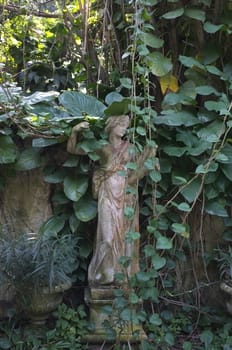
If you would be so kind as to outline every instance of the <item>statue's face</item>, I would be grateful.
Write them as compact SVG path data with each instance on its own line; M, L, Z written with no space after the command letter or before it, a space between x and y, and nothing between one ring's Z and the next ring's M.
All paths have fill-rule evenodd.
M129 125L129 121L125 120L120 121L112 130L112 133L117 136L122 137L124 136Z

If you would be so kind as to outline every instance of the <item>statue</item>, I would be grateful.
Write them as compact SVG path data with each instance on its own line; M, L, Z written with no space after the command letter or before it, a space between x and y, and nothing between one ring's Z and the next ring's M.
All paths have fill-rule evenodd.
M139 270L139 239L132 242L125 239L126 233L132 231L139 232L139 224L138 215L139 215L137 186L140 179L146 174L147 170L144 165L146 158L155 156L155 149L149 148L145 148L144 152L138 156L133 145L123 139L129 124L129 118L126 114L122 116L109 117L106 122L105 130L109 136L109 143L102 148L96 151L100 158L100 166L95 172L93 178L93 193L95 198L98 199L98 219L96 239L93 255L88 271L89 286L104 286L117 284L115 277L120 270L119 257L126 256L132 259L127 271L128 278ZM78 139L78 134L82 131L89 128L89 122L82 122L73 127L67 146L68 153L77 154L86 154L81 148L76 147ZM137 166L137 170L129 170L126 166L128 162L136 162ZM128 207L133 210L132 218L126 218L124 210Z
M135 240L126 239L129 232L139 232L139 224L138 191L137 193L138 181L146 175L147 170L144 163L147 158L155 156L156 149L147 147L140 155L137 154L134 145L123 139L130 122L128 115L119 116L109 117L106 121L105 131L109 136L109 143L95 151L99 156L99 167L95 172L93 178L93 195L98 201L98 220L96 237L92 260L91 260L88 271L89 288L85 289L85 300L89 308L89 314L90 320L95 326L95 331L85 336L84 341L91 343L103 343L106 339L106 335L104 325L105 320L108 320L108 316L104 312L104 306L109 304L113 305L113 301L115 297L114 289L121 288L128 297L128 288L127 279L135 273L139 271L139 239ZM113 311L110 320L110 322L117 333L117 338L124 342L146 339L146 335L140 325L133 323L135 308L131 308L131 322L127 322L123 330L116 328L114 320L116 315ZM89 128L88 122L81 122L73 128L67 144L67 149L70 153L82 155L86 153L77 145L78 137L82 131ZM128 266L122 267L119 262L121 257L127 257L130 262ZM131 170L127 166L130 161L137 165L136 170ZM119 272L123 272L124 279L118 281L117 276ZM135 331L139 334L139 337L134 337ZM125 215L128 210L130 215Z

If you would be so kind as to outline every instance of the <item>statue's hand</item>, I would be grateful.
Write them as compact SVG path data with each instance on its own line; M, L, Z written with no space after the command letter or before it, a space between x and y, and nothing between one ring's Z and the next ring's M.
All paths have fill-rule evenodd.
M79 132L86 129L89 129L89 123L87 122L82 122L76 125L72 128L72 131L77 132Z

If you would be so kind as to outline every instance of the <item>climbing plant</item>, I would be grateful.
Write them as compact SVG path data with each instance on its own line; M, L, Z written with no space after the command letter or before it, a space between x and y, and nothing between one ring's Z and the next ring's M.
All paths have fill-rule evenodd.
M7 177L16 173L42 167L45 181L55 187L53 198L54 216L43 226L44 230L53 227L60 233L68 229L83 236L83 259L82 264L83 280L91 247L88 233L92 231L97 214L96 203L91 196L91 176L98 158L95 151L107 142L104 130L104 120L110 115L128 113L132 117L128 136L140 152L146 145L153 147L158 146L157 159L145 162L150 174L140 183L140 233L131 232L127 239L141 239L141 271L130 281L132 289L129 302L136 305L142 299L144 303L144 311L138 315L138 320L145 323L153 346L160 338L162 349L174 345L176 331L167 332L166 324L171 322L172 329L179 327L171 321L178 305L197 313L199 317L183 319L180 323L188 335L195 331L192 325L202 314L201 298L210 286L218 285L216 275L210 276L210 266L214 267L212 245L207 243L205 236L206 218L219 218L223 224L222 239L231 245L231 199L230 186L232 178L231 111L231 49L230 40L232 21L232 3L228 0L192 0L188 1L172 0L145 0L71 1L2 2L0 22L2 45L0 49L1 64L0 117L0 162L1 176L0 183L2 191ZM72 126L83 120L89 120L90 131L84 132L81 146L88 156L71 156L66 151L66 143ZM212 341L210 333L204 333L201 337L206 349ZM122 306L121 317L127 319L128 315L119 299L118 309ZM192 270L192 279L188 284L185 275L188 270ZM173 309L169 313L165 304L172 305ZM206 316L204 321L208 326L210 322ZM187 341L184 349L191 349Z

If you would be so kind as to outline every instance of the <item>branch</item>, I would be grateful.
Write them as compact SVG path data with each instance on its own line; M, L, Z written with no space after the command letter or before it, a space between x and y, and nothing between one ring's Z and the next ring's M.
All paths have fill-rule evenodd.
M24 8L19 7L21 6L10 5L6 5L0 4L0 11L2 11L6 10L15 15L15 16L20 15L29 15L27 14L33 15L38 17L51 18L60 18L61 16L60 14L48 13L49 12L38 11L32 10L28 11Z

